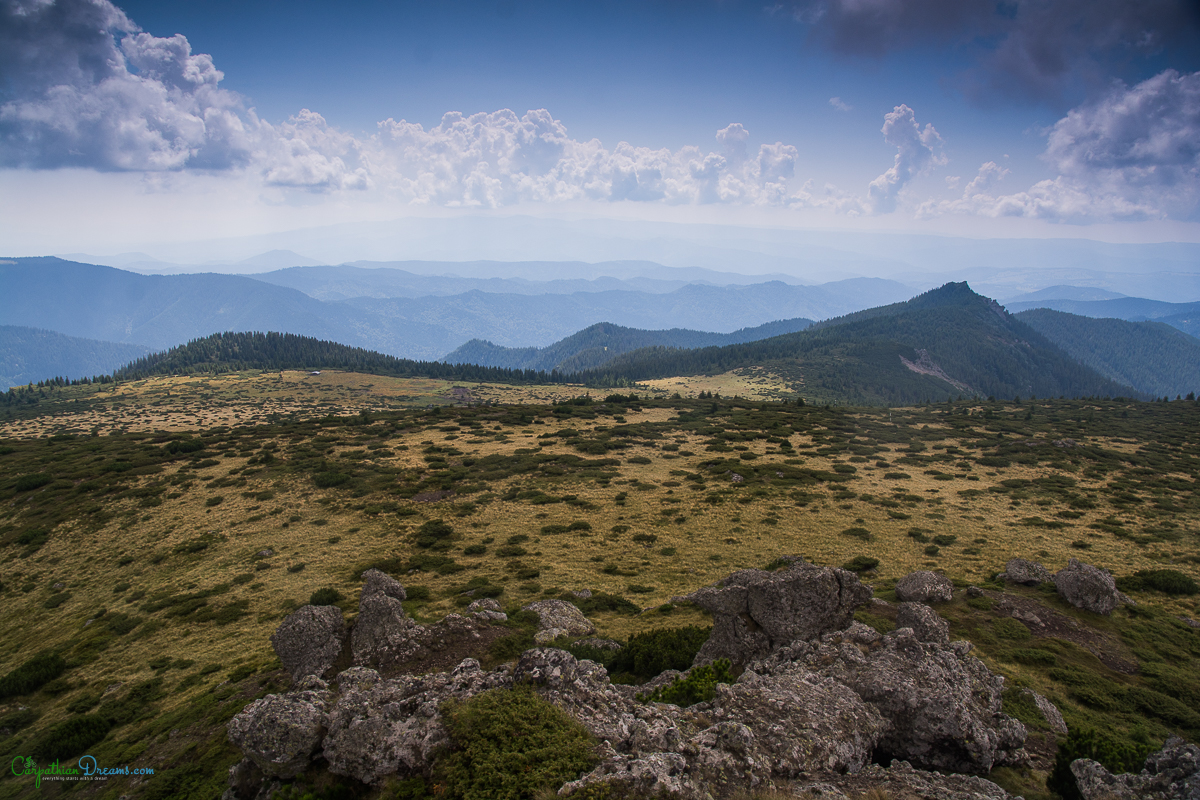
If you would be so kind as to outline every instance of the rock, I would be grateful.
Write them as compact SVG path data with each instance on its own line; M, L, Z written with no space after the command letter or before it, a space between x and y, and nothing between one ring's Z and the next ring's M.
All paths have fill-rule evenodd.
M1070 732L1059 710L1049 699L1030 689L1025 688L1018 692L1020 696L1026 698L1034 704L1053 732L1064 735Z
M1133 602L1117 590L1113 577L1106 571L1071 558L1067 566L1053 576L1053 580L1060 596L1073 606L1099 614L1108 615L1120 604Z
M381 668L410 659L415 651L411 641L417 625L407 617L401 602L405 597L403 585L378 570L368 570L364 575L364 584L361 595L358 615L354 623L351 640L353 663L357 666L370 666Z
M270 638L272 644L284 668L289 671L294 682L307 675L322 676L333 666L344 645L346 632L341 609L334 606L318 606L306 605L287 616Z
M533 602L524 606L522 610L532 610L539 615L539 626L535 636L535 642L540 645L550 642L561 636L585 636L595 633L595 628L592 624L575 605L559 599L548 599Z
M799 640L811 639L827 632L842 629L849 625L857 608L871 599L872 590L859 582L858 575L846 570L815 566L799 560L779 572L752 569L736 572L713 586L703 588L682 598L713 614L713 631L696 657L694 664L703 664L722 658L741 663L763 658L775 649Z
M939 574L929 571L916 571L905 576L898 581L895 588L896 594L901 601L926 603L951 601L953 594L953 585L950 580Z
M576 641L574 646L590 647L603 650L618 651L623 648L622 644L615 640L600 638L585 638Z
M944 643L949 641L949 624L934 611L922 603L905 602L900 604L896 622L897 628L911 628L921 642Z
M1051 572L1039 563L1019 558L1012 558L1006 564L1006 570L1001 576L1006 582L1030 586L1035 586L1053 580Z
M1011 612L1011 617L1021 622L1031 629L1040 627L1044 627L1044 622L1036 615L1031 612L1020 609L1016 609Z
M905 760L893 760L888 768L877 765L870 765L857 774L824 776L820 781L794 784L791 791L796 797L827 800L840 800L844 798L888 797L909 800L1009 800L1012 796L995 783L974 775L949 775L915 769Z
M880 714L849 688L794 663L767 675L748 670L731 686L718 686L711 713L713 720L732 722L745 726L752 735L756 759L764 765L767 777L790 778L813 772L857 772L870 762L872 751L887 726Z
M222 796L222 800L269 800L282 787L279 782L266 777L253 761L246 757L229 769L228 778L228 788Z
M570 594L578 599L588 599L593 596L591 590L587 589L582 589L578 590L573 590Z
M969 642L922 643L911 628L900 628L883 636L863 624L855 623L842 633L828 634L819 641L786 648L764 664L751 666L756 671L780 669L789 659L850 688L878 711L888 725L877 746L877 752L908 761L921 769L985 774L998 765L1023 762L1024 725L1000 712L1004 677L993 675L981 661L969 655Z
M505 622L508 618L497 601L491 598L485 598L480 600L476 600L470 603L467 610L472 613L477 617L492 622Z
M1160 798L1164 800L1195 800L1200 797L1200 748L1172 735L1165 743L1163 748L1147 758L1142 772L1136 775L1128 773L1114 775L1097 762L1086 759L1075 760L1070 766L1081 795L1086 800L1139 800L1147 798Z
M985 596L983 590L977 586L972 585L967 587L966 594L968 598L976 598Z
M282 695L269 695L253 702L228 723L227 734L230 741L267 776L287 779L295 777L307 768L311 756L321 742L326 728L326 711L330 698L326 684L318 678L309 676L302 679L295 690Z
M255 553L257 558L268 558L274 555L275 551L270 548L266 548Z
M447 699L465 700L490 689L512 686L512 680L506 668L484 672L475 659L466 659L451 672L386 680L373 670L357 667L346 670L338 676L339 698L328 714L328 733L324 740L322 753L333 773L354 778L366 784L376 783L388 775L411 776L427 772L435 755L450 744L439 709Z

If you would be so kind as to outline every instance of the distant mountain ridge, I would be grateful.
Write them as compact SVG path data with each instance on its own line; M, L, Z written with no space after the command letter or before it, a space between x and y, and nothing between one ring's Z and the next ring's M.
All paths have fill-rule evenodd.
M0 390L53 378L79 379L109 374L121 366L146 354L149 350L143 346L72 337L51 331L28 327L0 325Z
M579 377L599 383L629 382L681 375L715 374L746 366L764 366L786 379L806 398L822 401L870 404L905 404L960 395L1011 398L1017 396L1141 396L1139 392L1079 363L1035 330L1010 315L993 300L974 293L966 283L950 283L910 300L818 323L804 331L749 343L685 351L654 348L627 353Z
M1184 303L1173 303L1134 297L1124 297L1116 299L1090 301L1053 299L1006 303L1006 307L1014 314L1041 307L1085 317L1122 319L1128 321L1142 321L1153 320L1165 323L1195 337L1200 337L1200 302Z
M811 320L800 318L773 322L724 334L683 329L657 330L634 329L608 323L598 323L544 348L505 348L477 338L463 345L442 359L449 363L468 363L517 369L556 370L569 374L597 368L623 353L647 347L664 347L686 349L748 342L803 330L812 324Z
M1134 322L1108 318L1095 319L1047 309L1030 309L1015 316L1048 338L1077 360L1113 380L1152 395L1174 397L1200 391L1200 340L1163 323L1150 321Z

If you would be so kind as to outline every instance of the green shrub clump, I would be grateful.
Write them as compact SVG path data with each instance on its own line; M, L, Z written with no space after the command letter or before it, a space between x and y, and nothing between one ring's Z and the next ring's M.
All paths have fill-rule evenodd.
M688 674L663 687L658 688L648 695L638 698L645 702L665 702L684 707L713 700L717 683L731 684L735 679L731 671L731 663L725 659L720 659L708 664L693 668Z
M442 709L454 749L435 764L435 774L444 787L443 796L449 800L530 800L540 791L554 788L577 777L594 764L593 746L583 726L561 710L538 696L529 688L519 687L511 690L499 689L480 694L464 703L447 703Z
M582 600L572 596L563 598L569 602L573 602L585 615L598 612L613 612L633 615L640 614L642 610L639 606L620 596L602 592L597 592L590 597Z
M34 691L50 681L60 676L66 669L66 665L61 656L51 653L41 653L23 663L0 679L0 699L27 694Z
M1130 743L1115 740L1093 730L1079 728L1071 730L1067 738L1059 746L1054 768L1047 780L1047 788L1065 800L1083 800L1069 765L1076 759L1084 758L1096 761L1114 774L1141 772L1146 756L1154 749L1150 746L1139 747Z
M315 606L336 606L342 598L341 594L337 589L327 587L316 590L311 596L308 604Z
M69 718L53 726L36 739L31 748L34 757L41 760L51 761L70 758L80 754L103 739L112 727L112 721L102 714L86 714Z
M418 547L439 550L449 549L451 541L454 537L454 531L452 527L440 519L426 521L417 531L415 541Z
M690 668L698 652L709 637L711 629L694 626L685 626L647 631L633 636L621 650L613 652L609 658L602 662L618 682L633 680L639 683L652 679L667 670L683 671Z
M880 563L879 559L861 555L855 557L849 561L842 565L842 569L854 572L865 572L875 569Z
M1155 570L1141 570L1130 576L1118 578L1116 582L1119 589L1124 592L1153 590L1172 595L1194 595L1200 592L1200 585L1189 576L1176 570L1168 569L1157 569Z

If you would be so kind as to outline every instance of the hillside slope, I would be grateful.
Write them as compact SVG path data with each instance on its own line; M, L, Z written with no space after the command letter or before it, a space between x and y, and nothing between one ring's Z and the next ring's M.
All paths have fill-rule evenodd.
M805 331L746 344L688 351L653 349L630 352L583 376L598 382L636 381L675 375L711 374L754 365L765 366L791 381L794 388L806 397L837 402L902 404L955 396L1119 396L1134 393L1131 387L1122 385L1075 361L1038 332L1008 314L996 302L973 292L966 283L951 283L907 301L819 323Z
M570 373L597 368L619 355L638 349L657 346L687 349L748 342L803 330L812 324L811 320L800 318L778 321L725 334L675 328L668 330L646 330L629 328L605 322L596 324L544 348L504 348L479 339L471 340L442 359L449 363L466 363L518 369L555 370Z
M141 346L73 337L50 331L27 327L0 325L0 390L57 377L76 379L110 373L122 365L146 354L147 349Z
M1013 313L1039 308L1045 308L1091 318L1114 318L1129 321L1140 321L1153 320L1165 323L1192 336L1200 337L1200 302L1186 303L1173 303L1134 297L1125 297L1116 299L1090 301L1054 299L1007 303L1006 307Z
M1133 322L1117 319L1095 319L1047 309L1033 309L1016 314L1016 318L1038 331L1077 360L1111 379L1155 396L1177 396L1200 390L1200 341L1166 324L1151 321Z

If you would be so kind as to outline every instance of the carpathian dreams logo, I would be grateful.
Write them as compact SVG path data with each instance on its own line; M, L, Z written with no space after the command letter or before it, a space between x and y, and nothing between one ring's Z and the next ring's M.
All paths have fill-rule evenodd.
M42 780L55 781L71 781L104 780L111 776L154 775L154 770L148 767L132 768L127 765L119 767L104 767L99 765L94 757L84 754L75 765L62 764L57 760L44 767L39 766L32 758L17 756L11 763L12 774L16 776L34 776L35 786L40 787Z

